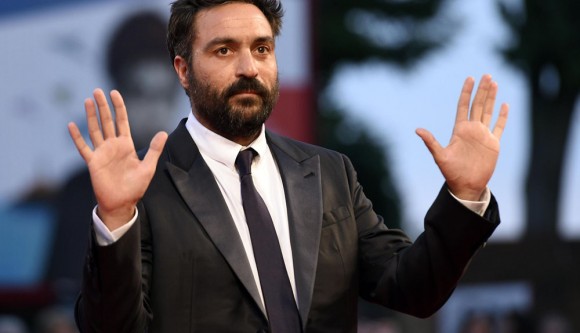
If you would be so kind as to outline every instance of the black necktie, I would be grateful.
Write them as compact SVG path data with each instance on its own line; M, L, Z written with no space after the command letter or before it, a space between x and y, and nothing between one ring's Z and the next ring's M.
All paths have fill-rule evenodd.
M240 176L242 201L245 214L250 233L251 240L269 322L270 332L275 333L294 333L301 332L300 320L296 304L286 269L284 263L277 235L271 217L263 200L257 191L252 180L251 169L252 159L258 154L250 148L239 153L235 162Z

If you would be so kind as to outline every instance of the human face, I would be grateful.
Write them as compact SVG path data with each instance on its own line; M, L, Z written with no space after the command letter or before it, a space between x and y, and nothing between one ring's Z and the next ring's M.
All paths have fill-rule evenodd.
M274 51L275 43L271 27L262 12L254 5L242 3L229 3L198 12L195 22L195 36L192 48L192 60L184 74L178 69L183 60L176 59L176 67L182 83L189 93L194 114L205 127L233 141L243 144L249 144L259 134L261 127L270 114L278 96L278 88L277 65Z

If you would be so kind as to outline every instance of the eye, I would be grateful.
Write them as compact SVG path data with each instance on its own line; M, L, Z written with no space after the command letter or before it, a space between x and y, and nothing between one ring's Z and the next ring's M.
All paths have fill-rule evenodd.
M225 47L224 47L217 49L217 53L221 55L227 55L229 53L229 49Z
M263 54L267 53L268 52L268 48L265 46L260 46L256 49L258 53Z

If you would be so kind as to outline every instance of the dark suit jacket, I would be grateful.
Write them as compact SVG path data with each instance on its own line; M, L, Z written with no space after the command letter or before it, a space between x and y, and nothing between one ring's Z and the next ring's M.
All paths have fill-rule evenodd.
M402 231L387 228L382 219L373 212L371 203L365 196L350 162L345 155L268 133L267 139L281 173L286 195L297 291L297 301L305 332L356 332L358 296L399 311L422 317L429 316L444 303L456 285L470 259L491 234L500 221L494 198L484 217L480 217L452 198L444 187L426 216L425 232L412 244ZM251 271L236 228L214 178L182 122L169 138L150 187L138 206L139 216L137 223L114 245L98 247L92 239L86 260L82 293L77 303L77 320L83 332L267 332L267 321Z

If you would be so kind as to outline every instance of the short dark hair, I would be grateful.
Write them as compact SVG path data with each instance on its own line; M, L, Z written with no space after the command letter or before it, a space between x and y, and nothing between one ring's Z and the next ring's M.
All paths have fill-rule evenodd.
M176 0L171 5L171 15L169 20L167 36L167 44L172 63L176 55L182 56L188 63L191 63L191 48L194 38L194 23L196 14L202 10L225 4L237 2L252 4L261 10L271 26L274 36L278 36L280 32L282 24L283 10L280 0Z

